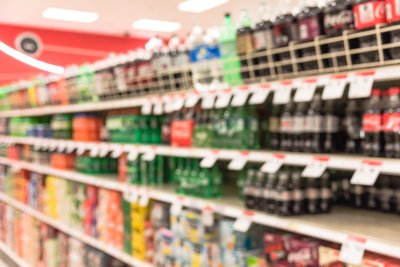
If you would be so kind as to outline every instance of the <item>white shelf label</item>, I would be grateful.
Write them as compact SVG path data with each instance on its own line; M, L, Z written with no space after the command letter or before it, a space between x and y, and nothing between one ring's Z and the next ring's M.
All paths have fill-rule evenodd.
M83 155L85 153L86 149L85 145L83 144L78 143L77 146L76 154L79 155Z
M65 151L67 147L67 144L64 142L60 142L57 149L58 152L61 153Z
M182 202L178 200L174 202L171 206L170 211L171 215L175 216L179 216L181 214L183 207L182 203L180 203Z
M350 99L359 98L365 98L370 96L371 94L372 89L374 80L374 74L362 75L364 74L357 74L359 75L355 75L354 80L351 81L349 91L349 97Z
M328 164L329 158L325 157L323 158L315 158L306 166L301 175L302 175L302 177L316 178L320 178L328 167Z
M94 145L93 145L90 150L90 157L97 157L99 154L100 150L98 146Z
M137 150L133 150L129 151L129 152L127 156L127 160L130 161L135 161L137 158L139 154Z
M242 154L238 156L237 156L228 164L228 168L229 170L233 170L238 171L243 169L247 163L248 159L247 155Z
M153 114L155 115L159 115L163 114L163 102L161 98L155 98L153 101Z
M249 100L249 104L255 105L262 104L265 102L271 90L267 86L263 88L263 87L258 88L254 91L253 91L251 96Z
M131 203L136 203L138 201L139 195L136 189L132 187L128 186L128 190L125 192L123 196L125 199L126 200Z
M69 142L67 145L66 149L66 153L72 153L75 149L76 147L74 143L73 142Z
M361 238L349 236L345 242L343 243L341 248L339 257L340 261L353 265L359 265L362 263L363 257L365 250L365 246L366 240L363 238Z
M185 105L186 108L191 108L195 106L198 102L200 99L200 97L198 93L189 93L186 98Z
M147 101L146 99L142 105L141 110L141 114L146 115L147 115L151 114L152 110L152 103L151 101L147 99Z
M347 83L347 75L340 75L342 76L337 76L330 79L329 80L325 86L323 91L322 98L323 100L338 99L342 97Z
M210 227L214 225L214 214L213 209L209 207L205 207L202 211L202 221L203 225Z
M155 159L156 153L154 151L150 151L146 153L145 153L142 158L145 161L152 161Z
M233 98L231 104L233 107L237 107L245 105L249 96L250 92L249 93L249 89L247 86L245 87L236 88L236 89L233 94Z
M226 108L229 104L232 97L232 93L230 92L223 92L217 95L217 99L215 104L215 108Z
M274 93L273 100L273 104L287 104L290 100L292 89L292 85L281 84L276 86L278 86L278 88L275 88Z
M119 158L123 152L123 150L121 146L116 146L112 148L111 157L114 158Z
M269 173L273 174L277 172L280 169L284 162L284 156L272 156L272 158L262 165L261 169L260 170L265 173Z
M181 110L183 107L185 103L185 100L183 96L176 96L173 103L173 110Z
M109 149L107 145L103 144L99 146L99 155L97 156L101 157L105 157L109 152Z
M171 113L173 110L174 103L174 99L172 97L168 96L164 96L163 98L162 96L163 102L163 104L165 113Z
M150 200L148 195L146 194L144 194L140 197L139 204L142 207L147 207L149 203Z
M208 93L207 95L203 95L202 100L201 107L204 109L212 109L214 107L214 103L215 101L216 95L212 93Z
M58 142L50 142L49 149L50 152L52 152L56 151L58 144Z
M244 233L248 232L252 223L252 222L251 218L253 213L248 213L250 214L245 214L242 216L236 219L236 220L233 225L233 229L236 231Z
M314 96L317 86L316 81L305 81L297 87L294 97L294 101L297 102L308 102L312 100Z
M201 160L200 163L200 167L203 168L210 168L214 166L218 158L217 157L215 154L216 153L210 153L210 155L208 155Z
M363 161L358 167L353 175L351 179L351 184L356 184L361 185L370 186L374 185L380 173L381 167L381 162L369 161Z

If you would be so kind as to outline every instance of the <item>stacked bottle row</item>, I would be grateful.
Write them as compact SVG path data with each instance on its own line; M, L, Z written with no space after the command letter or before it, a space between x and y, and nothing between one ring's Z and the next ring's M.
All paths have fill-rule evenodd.
M20 257L26 261L31 266L64 267L81 267L88 266L111 267L127 267L127 265L114 258L59 231L41 222L30 216L12 208L4 203L0 203L0 231L1 241L14 251Z
M278 173L268 174L253 169L249 169L244 182L243 191L244 199L246 207L248 208L286 216L292 215L326 213L330 211L333 205L350 205L354 207L400 214L400 183L393 177L381 175L374 186L364 186L350 183L351 175L348 173L335 171L327 171L319 178L310 178L302 177L302 169L295 167L283 167Z

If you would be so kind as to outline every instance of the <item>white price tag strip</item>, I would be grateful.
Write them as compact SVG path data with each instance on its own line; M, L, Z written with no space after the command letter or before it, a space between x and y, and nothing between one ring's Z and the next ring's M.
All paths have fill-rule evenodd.
M274 91L273 102L273 104L287 104L290 100L292 89L292 87L291 82L283 82L279 84L278 84Z
M322 98L323 100L338 99L342 97L348 80L347 81L347 76L345 73L344 75L340 75L332 76L329 80L325 86L323 91Z
M217 154L220 152L218 151L210 151L209 155L208 155L201 160L200 163L200 167L203 168L209 168L213 167L218 159Z
M57 151L60 153L64 152L66 150L67 146L68 145L64 142L60 142L58 145Z
M79 155L83 155L85 153L86 149L85 145L80 143L78 143L77 146L76 154Z
M203 225L210 227L214 225L214 212L213 208L206 206L202 211L202 221Z
M371 94L372 89L374 81L374 77L375 73L374 71L369 71L371 72L357 73L354 78L350 83L349 93L349 97L350 99L359 98L365 98L370 96Z
M155 159L156 155L155 151L153 150L151 151L146 152L142 157L142 160L147 161L153 161Z
M146 99L142 105L141 110L141 114L147 115L151 114L152 110L152 103L150 99Z
M135 161L137 159L139 154L137 150L131 150L128 152L127 159L129 161Z
M209 93L207 94L202 96L202 100L201 107L204 109L212 109L214 106L214 104L216 96L214 93Z
M242 153L234 158L228 165L228 169L238 171L243 169L247 163L248 159L248 152L242 152Z
M163 102L163 104L165 113L169 113L173 112L174 100L172 97L168 96L164 96L163 98L162 96Z
M142 207L147 207L148 205L150 200L148 194L144 194L140 197L139 204Z
M185 105L186 108L191 108L195 106L198 102L200 99L200 97L198 93L194 92L189 94L188 94L186 98Z
M302 177L316 178L320 178L323 174L327 168L328 166L329 161L329 157L314 157L310 163L306 166L301 175L302 175Z
M233 225L233 229L236 231L244 233L248 232L252 223L252 217L254 216L254 212L248 211L244 211L243 215L241 217L237 218Z
M170 211L171 215L178 216L181 214L183 208L183 204L184 198L180 197L178 197L178 198L171 206Z
M249 86L244 86L237 88L234 90L233 97L231 104L233 107L237 107L245 105L249 96L250 92L249 90Z
M249 104L255 105L262 104L265 102L271 90L269 84L261 84L260 86L256 87L251 96L249 100Z
M270 160L269 160L264 164L262 166L260 170L265 173L273 173L271 174L278 172L279 168L280 169L284 162L285 155L275 154L273 154Z
M158 115L164 114L163 113L163 102L161 98L154 98L153 101L153 114Z
M124 193L124 196L125 200L131 203L136 203L138 200L139 196L138 191L137 189L130 186L128 186L128 190Z
M72 142L68 142L66 149L66 153L72 153L76 148L75 144Z
M109 152L110 151L107 145L103 144L99 146L99 151L98 156L101 157L105 157Z
M49 149L50 152L52 152L56 151L58 144L58 142L52 141L54 142L50 142Z
M90 157L97 157L99 155L99 151L100 151L99 147L95 145L93 145L90 149Z
M173 109L176 110L181 110L183 107L185 103L185 100L183 96L179 95L177 95L174 99L173 105Z
M339 258L342 262L353 265L359 265L362 263L363 257L365 250L366 239L352 236L349 236L345 242L342 245L340 252Z
M121 146L116 146L112 147L111 157L114 158L119 158L123 152L123 147Z
M351 179L351 184L356 184L361 185L370 186L374 185L380 173L382 162L376 161L374 161L364 160L358 167L353 175Z
M294 97L294 101L297 102L308 102L312 100L314 96L316 88L317 88L316 79L309 79L311 80L306 80L297 87Z
M230 90L228 90L223 92L222 92L217 95L217 99L215 104L215 108L224 108L228 106L232 97L232 94Z

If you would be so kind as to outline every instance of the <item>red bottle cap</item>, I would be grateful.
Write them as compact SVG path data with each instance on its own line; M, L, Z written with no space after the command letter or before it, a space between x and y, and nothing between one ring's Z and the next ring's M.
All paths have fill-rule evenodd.
M388 94L391 95L396 95L400 94L400 87L392 87L388 89Z
M381 90L379 89L372 89L371 95L374 96L381 96L382 94Z

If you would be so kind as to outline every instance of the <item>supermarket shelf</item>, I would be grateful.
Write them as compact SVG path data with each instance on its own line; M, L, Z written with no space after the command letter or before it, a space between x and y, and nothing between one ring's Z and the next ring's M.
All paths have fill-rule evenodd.
M263 225L341 244L346 240L349 235L354 236L362 237L367 239L366 250L398 258L400 258L400 240L397 235L400 231L399 216L352 209L346 209L340 208L335 210L330 214L294 217L289 219L260 212L250 212L251 216L249 218L252 222ZM53 175L70 180L119 191L125 194L134 192L137 197L144 197L173 204L192 208L200 210L211 208L215 213L234 218L240 218L244 216L248 216L249 212L245 210L241 201L234 197L226 197L216 200L206 200L190 197L178 195L166 187L160 188L139 187L118 182L116 176L112 179L105 179L99 176L86 175L71 171L58 170L50 167L37 164L12 160L5 158L0 158L0 164L5 164L11 166L45 174ZM4 199L4 195L0 193L0 200ZM82 234L75 233L82 239ZM378 224L382 227L377 228Z
M374 158L359 156L352 156L336 154L322 154L300 153L273 151L250 151L197 148L186 148L158 145L135 145L100 142L78 142L62 140L27 137L18 137L0 136L0 144L23 144L41 147L51 148L55 151L63 151L67 149L71 151L80 150L80 151L105 150L109 152L145 153L153 153L157 155L199 158L214 157L220 160L230 161L239 157L244 157L250 162L257 162L262 163L270 160L278 155L282 157L284 164L298 166L305 166L312 163L313 159L323 158L327 160L327 166L331 169L354 171L363 163L372 163L380 165L380 173L396 175L400 175L400 159L380 158Z
M0 242L0 251L1 251L11 259L17 266L22 267L33 267L25 261L15 253L15 252L2 242Z
M146 263L135 259L123 252L94 238L88 236L74 229L72 229L67 225L55 220L32 208L13 199L9 197L3 193L0 193L0 201L2 201L16 209L17 209L35 218L40 221L53 227L63 232L80 241L98 249L122 261L135 267L152 267L152 264Z
M139 107L146 103L157 101L163 101L164 97L173 97L178 94L182 97L186 98L189 94L194 92L194 90L183 90L183 91L161 94L152 94L144 96L131 97L123 99L91 103L85 103L66 105L61 105L22 109L18 109L0 112L0 117L10 117L33 116L49 115L54 114L101 111L117 109L130 108ZM395 79L400 79L400 66L390 66L388 67L382 67L358 71L348 72L344 73L346 81L349 82L353 80L357 75L368 73L368 75L372 76L375 82L392 80ZM325 86L330 80L342 75L343 74L316 75L298 78L290 80L292 88L296 88L306 80L315 80L317 86ZM234 94L244 88L249 88L253 94L259 90L265 90L264 83L261 89L259 84L253 84L240 87L232 88L232 93ZM282 81L275 81L273 82L269 82L269 89L274 90L278 89ZM204 92L204 94L200 94L200 98L211 93L209 92Z

